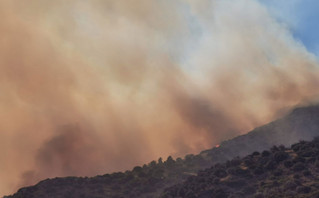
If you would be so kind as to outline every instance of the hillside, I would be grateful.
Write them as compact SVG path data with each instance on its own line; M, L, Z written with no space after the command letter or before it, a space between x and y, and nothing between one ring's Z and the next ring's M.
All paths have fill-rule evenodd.
M215 164L225 162L237 156L244 156L256 151L260 152L275 145L289 145L300 140L310 140L314 137L319 135L319 105L297 108L284 117L261 127L255 129L249 133L221 143L220 147L204 151L197 155L186 155L183 159L179 158L175 160L170 157L164 161L160 159L157 161L153 161L141 167L135 167L133 170L120 173L107 174L90 178L77 177L57 178L44 180L34 186L23 188L13 195L6 198L34 198L43 197L66 198L77 197L84 198L88 197L92 198L107 197L127 197L131 198L138 197L157 197L161 195L164 189L181 182L185 181L189 176L196 175L199 170L210 167Z
M201 152L200 155L205 156L212 159L214 163L223 162L238 156L244 156L249 154L254 151L262 151L267 149L275 145L280 145L289 146L294 143L300 140L311 140L315 137L319 135L319 105L314 105L312 106L302 107L296 108L288 114L282 118L257 128L248 133L244 135L239 136L227 141L222 142L219 148L215 148L205 151Z
M116 198L127 197L131 198L136 197L157 197L161 194L163 189L182 181L186 179L188 176L193 175L201 168L201 162L195 158L187 158L186 160L178 159L176 161L169 157L164 163L160 158L157 162L153 161L147 165L141 167L137 166L131 171L112 173L89 178L87 177L70 177L49 179L39 182L37 185L20 189L17 193L12 196L8 196L5 198L74 198L96 198L109 197Z
M184 183L176 185L165 190L162 197L165 198L182 197L187 198L252 198L272 198L276 197L295 198L304 198L308 197L314 198L319 197L319 138L315 138L313 141L309 142L302 141L293 145L289 148L285 148L284 146L272 147L269 151L255 152L243 158L235 158L222 164L217 164L210 168L199 172L197 176L190 176Z

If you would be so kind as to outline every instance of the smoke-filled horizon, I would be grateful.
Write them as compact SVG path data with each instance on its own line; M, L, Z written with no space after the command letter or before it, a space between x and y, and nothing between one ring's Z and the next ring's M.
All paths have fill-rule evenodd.
M316 100L318 95L319 73L317 60L302 44L294 39L288 27L276 21L263 5L253 0L203 0L194 2L189 0L168 0L160 1L150 0L128 1L117 0L65 1L33 0L29 1L3 0L0 4L0 107L1 111L0 118L0 192L6 194L11 193L23 185L29 185L47 177L68 176L87 176L128 169L168 155L179 156L200 151L266 123L277 117L292 106Z

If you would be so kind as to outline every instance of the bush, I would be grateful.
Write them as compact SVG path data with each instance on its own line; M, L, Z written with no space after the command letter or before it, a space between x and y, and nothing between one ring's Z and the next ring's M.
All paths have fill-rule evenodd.
M262 193L259 193L255 194L254 198L264 198L263 194Z
M265 157L270 156L271 153L268 151L263 151L262 153L262 157Z
M244 163L247 167L252 167L254 165L254 161L251 159L246 159L245 158Z
M166 165L169 167L173 166L175 163L175 161L170 155L165 162L165 166Z
M301 145L297 143L298 144L293 144L291 147L294 152L300 151L299 150Z
M239 176L248 176L249 174L249 170L245 170L238 167L233 167L235 168L229 168L228 171L229 174Z
M284 185L284 190L292 190L296 189L297 186L295 182L289 181Z
M251 186L247 186L243 188L242 192L246 195L254 194L256 191L257 190L253 187Z
M274 176L281 176L283 173L284 172L280 169L276 169L273 173Z
M214 192L213 197L216 198L227 198L228 196L228 194L222 189L216 189Z
M139 173L143 171L142 167L138 166L137 166L133 168L133 172Z
M288 158L289 155L285 152L283 151L279 151L281 152L277 152L274 154L274 158L277 163L283 161Z
M305 194L310 193L311 189L310 187L306 186L298 186L300 187L296 187L298 188L296 189L298 193L304 193Z
M289 161L285 161L284 164L285 167L288 168L292 167L294 164L292 161L288 160Z
M309 170L305 170L304 172L303 170L303 175L306 176L311 176L311 172Z
M228 175L226 171L222 169L218 169L220 170L216 170L214 173L214 175L220 178L223 178L227 176Z
M312 164L316 162L316 158L312 157L306 160L307 163L311 163Z
M253 173L256 175L260 175L264 173L264 171L262 167L258 167L254 169Z
M295 163L302 162L300 163L305 163L306 161L306 159L302 157L299 156L297 157L292 161Z
M302 177L298 174L296 174L292 177L295 179L300 179Z
M252 153L252 156L259 156L260 154L260 153L256 151Z
M214 178L212 182L212 183L216 185L220 183L220 179L218 178Z
M316 154L312 151L304 151L298 154L302 157L310 157Z
M241 164L241 159L237 158L234 159L230 161L230 166L237 166Z
M190 198L197 198L197 196L191 191L189 191L187 192L185 197Z
M277 165L274 161L269 161L265 166L266 169L268 170L272 170L276 169Z
M233 179L235 180L226 181L225 184L230 187L233 188L240 188L247 185L247 182L245 180L241 179Z
M304 170L305 168L304 164L300 162L296 163L292 168L294 172L295 170L296 172Z

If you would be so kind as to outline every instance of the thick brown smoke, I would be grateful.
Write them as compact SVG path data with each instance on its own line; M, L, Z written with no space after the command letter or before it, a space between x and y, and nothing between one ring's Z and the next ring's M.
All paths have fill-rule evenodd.
M167 155L179 156L211 147L221 141L243 133L274 118L294 105L316 99L318 92L319 78L318 64L313 56L299 43L294 40L287 27L275 21L263 6L252 0L204 0L200 1L176 0L157 1L153 0L123 1L119 0L64 1L34 0L27 1L13 0L1 0L0 5L0 105L0 162L0 192L4 194L12 193L20 185L31 185L43 178L69 175L86 176L127 169Z

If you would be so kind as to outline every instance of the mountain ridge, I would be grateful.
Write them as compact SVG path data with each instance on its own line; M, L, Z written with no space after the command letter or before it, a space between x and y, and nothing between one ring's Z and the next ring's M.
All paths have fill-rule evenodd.
M12 196L4 196L7 198L14 198L53 197L57 198L72 197L90 198L109 197L119 198L123 197L156 197L160 196L163 190L168 187L184 181L190 176L197 175L198 171L212 166L217 163L222 163L232 159L238 156L244 156L256 151L260 151L268 149L274 145L283 145L287 146L301 140L310 140L314 137L319 135L319 105L313 105L309 106L296 108L292 111L282 118L256 128L248 133L223 142L217 147L207 150L201 152L197 155L190 154L182 158L174 159L170 157L164 162L161 158L157 161L153 161L143 166L137 166L130 171L121 172L88 178L89 177L72 177L48 179L44 180L33 186L22 188Z
M311 142L301 141L292 145L288 148L281 146L274 146L268 150L261 152L254 152L242 158L235 158L222 164L216 164L210 168L201 171L195 176L191 176L184 182L173 186L164 190L162 198L172 198L176 197L191 198L272 198L276 197L295 198L319 198L319 138L315 137Z

